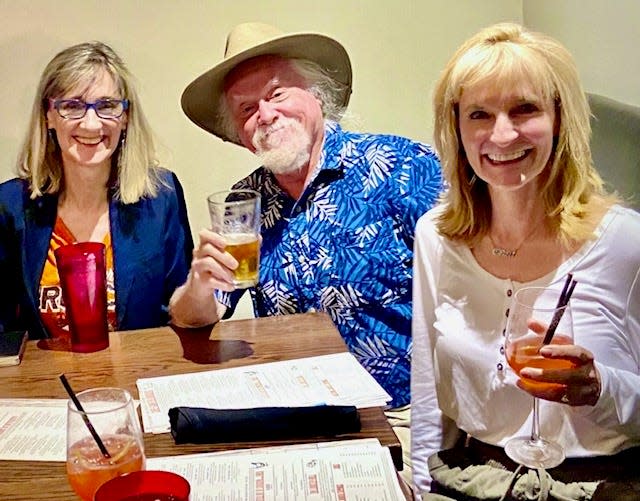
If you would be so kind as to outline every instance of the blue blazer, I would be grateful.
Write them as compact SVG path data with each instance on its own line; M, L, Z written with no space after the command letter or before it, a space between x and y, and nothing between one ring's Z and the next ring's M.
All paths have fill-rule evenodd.
M193 244L182 187L174 173L162 168L160 175L164 184L155 198L144 198L133 204L124 204L111 197L109 211L114 273L117 327L120 331L165 325L168 321L168 301L175 288L185 282L192 257ZM13 179L0 184L0 332L27 328L31 339L49 337L38 312L39 286L57 213L57 195L44 195L32 201L27 180Z

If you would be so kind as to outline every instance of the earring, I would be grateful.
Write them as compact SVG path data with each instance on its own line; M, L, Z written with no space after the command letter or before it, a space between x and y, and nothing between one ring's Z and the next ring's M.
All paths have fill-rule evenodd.
M54 128L48 128L47 132L48 138L46 145L47 150L54 153L58 145L56 132Z
M473 186L475 183L477 179L477 177L475 173L474 172L472 176L467 182L467 183L469 186Z
M126 141L126 129L123 129L121 133L118 147L117 151L116 164L118 172L119 172L122 167L123 157L123 153Z

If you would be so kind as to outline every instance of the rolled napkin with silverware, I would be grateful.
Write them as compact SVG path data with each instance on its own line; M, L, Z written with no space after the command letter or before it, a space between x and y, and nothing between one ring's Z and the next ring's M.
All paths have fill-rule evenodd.
M361 426L358 412L355 406L320 405L309 407L268 407L245 409L213 409L189 407L174 407L169 410L171 433L176 444L231 442L273 439L273 440L322 436L333 436L360 431Z

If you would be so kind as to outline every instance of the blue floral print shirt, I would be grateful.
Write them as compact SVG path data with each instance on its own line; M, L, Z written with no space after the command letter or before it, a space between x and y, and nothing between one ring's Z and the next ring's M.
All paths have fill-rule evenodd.
M410 379L412 292L412 269L414 230L418 218L434 205L442 188L440 165L434 151L425 145L402 137L345 132L337 123L326 122L323 150L315 176L298 200L293 199L279 187L275 177L262 166L233 187L252 189L262 193L262 240L259 284L250 290L256 316L267 316L316 311L328 312L350 350L392 397L391 408L410 403ZM217 298L229 308L226 317L230 316L244 290L231 293L217 292Z

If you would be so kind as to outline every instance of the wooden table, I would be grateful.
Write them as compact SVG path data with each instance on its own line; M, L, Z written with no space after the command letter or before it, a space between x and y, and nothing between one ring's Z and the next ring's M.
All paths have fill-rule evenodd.
M113 386L125 388L137 398L136 380L142 378L202 371L344 352L348 349L327 315L317 313L220 322L211 329L183 329L167 327L111 333L109 349L85 355L61 350L46 340L29 341L21 366L0 368L0 398L68 398L57 376L64 372L76 391L99 386ZM66 479L65 463L56 462L0 461L0 500L77 500ZM153 457L282 444L292 442L250 442L201 445L175 445L169 433L157 435L144 434L145 450L148 457ZM397 468L402 466L400 445L381 408L360 409L362 428L361 433L342 435L338 439L374 437L390 449ZM313 443L322 439L318 438L305 440Z

